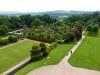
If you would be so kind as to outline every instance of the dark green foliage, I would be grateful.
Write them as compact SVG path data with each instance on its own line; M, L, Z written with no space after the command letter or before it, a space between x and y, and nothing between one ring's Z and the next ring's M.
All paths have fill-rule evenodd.
M55 41L55 38L49 34L41 34L41 32L37 33L28 33L27 38L30 39L39 41L44 42L51 43Z
M31 52L31 61L36 61L42 59L43 57L47 57L48 55L49 54L46 46L45 43L40 43L40 46L36 45L33 46Z
M30 15L23 15L19 16L22 26L23 25L28 25L26 26L31 27L31 24L34 19L35 18Z
M0 25L0 35L6 35L9 30L10 30L8 26L6 25Z
M10 37L3 39L4 38L1 39L0 37L0 45L4 45L3 46L8 44L11 43L17 42L18 40L17 36L14 36L13 35L9 36Z
M43 57L47 57L49 53L48 54L47 48L45 44L46 43L40 43L41 51L42 53L43 51Z
M98 25L94 25L93 27L93 31L97 33L98 33L99 30L99 26Z
M48 15L44 14L44 15L39 16L41 15L35 16L28 15L14 16L8 16L10 17L6 16L0 16L0 35L5 35L9 30L8 29L14 30L18 29L22 29L25 25L28 27L32 28L34 26L47 25L55 23L55 22L54 18Z
M34 20L31 24L33 26L37 26L45 24L44 23L44 22L37 18L35 19Z
M75 40L75 36L73 32L67 32L65 36L64 34L64 42L66 43L71 42Z
M11 16L9 20L10 26L9 26L12 30L17 28L21 28L22 27L20 18L16 16Z
M83 31L81 23L77 22L75 24L75 28L78 29L82 34L82 29Z
M39 60L43 58L43 53L41 52L41 48L40 47L36 45L37 46L33 46L31 52L31 61L35 61Z
M18 41L18 40L17 36L14 36L12 35L8 37L9 43L13 43Z
M66 18L63 19L65 20L60 20L60 21L57 19L46 14L33 16L32 15L28 15L14 16L0 16L0 35L3 36L1 35L6 35L8 31L11 31L17 29L24 28L24 32L25 36L26 37L30 39L36 40L44 42L51 43L55 41L56 40L63 40L63 36L73 28L77 29L79 31L75 32L77 31L74 31L75 37L78 37L75 39L79 40L81 38L81 34L84 28L85 28L90 24L92 23L93 25L98 24L100 28L100 14L99 12L95 12L95 13L88 14L76 15L69 16ZM93 31L95 32L99 31L96 29L99 29L95 26L92 28L94 28Z
M97 25L92 25L92 24L88 26L87 29L89 35L97 35L99 31L99 26Z
M9 43L8 40L9 39L0 39L0 45L7 45Z
M78 29L74 28L70 30L72 31L70 32L73 32L75 37L77 41L81 39L82 35L82 31L81 33Z
M42 20L46 23L48 24L53 23L53 17L52 19L49 15L45 14L43 16L42 14L42 19L40 20Z

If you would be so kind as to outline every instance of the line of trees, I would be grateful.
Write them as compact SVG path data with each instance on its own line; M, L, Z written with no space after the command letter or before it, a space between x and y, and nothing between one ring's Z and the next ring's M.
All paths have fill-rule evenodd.
M16 36L12 35L6 38L0 38L0 46L4 46L10 43L14 43L18 41L18 37Z

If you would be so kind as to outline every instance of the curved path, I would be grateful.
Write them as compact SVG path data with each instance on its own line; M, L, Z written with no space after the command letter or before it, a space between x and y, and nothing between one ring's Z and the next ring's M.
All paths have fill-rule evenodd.
M86 36L82 36L82 39L78 42L77 43L70 51L72 51L67 54L69 55L64 57L64 58L59 64L55 65L50 65L42 67L39 68L32 71L27 74L28 75L100 75L100 72L92 70L84 69L71 66L68 62L67 62L71 55L78 47L84 39L85 37Z

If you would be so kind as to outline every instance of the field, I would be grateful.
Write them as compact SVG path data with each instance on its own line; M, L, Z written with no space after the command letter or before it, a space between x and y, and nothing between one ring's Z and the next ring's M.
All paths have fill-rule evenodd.
M100 72L100 37L86 36L85 40L83 42L80 46L71 57L69 60L69 63L74 66L84 68L96 70L99 70Z
M34 69L45 65L53 65L59 63L61 59L62 60L63 59L66 54L67 56L67 52L71 49L74 44L75 43L71 43L69 44L59 44L54 50L53 49L49 55L50 58L48 59L43 59L40 61L34 62L28 65L16 73L15 75L24 75Z
M32 45L39 43L38 42L26 39L21 42L19 42L10 46L3 48L0 49L0 73L3 72L7 70L13 66L17 64L21 61L22 61L26 58L30 56L30 52Z

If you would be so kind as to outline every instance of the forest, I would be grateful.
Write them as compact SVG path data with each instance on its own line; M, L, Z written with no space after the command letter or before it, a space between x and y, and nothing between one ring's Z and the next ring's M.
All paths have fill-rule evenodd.
M19 29L24 29L23 32L23 37L25 37L29 39L36 40L44 42L51 43L55 41L59 42L60 43L65 42L76 41L80 39L82 35L82 32L85 28L88 31L95 33L97 33L99 29L98 29L100 26L100 14L99 12L95 12L91 14L74 15L67 17L63 18L61 21L57 18L52 17L46 14L42 15L38 15L34 16L30 15L12 16L0 16L0 35L1 37L4 36L8 35L8 31L9 32Z

